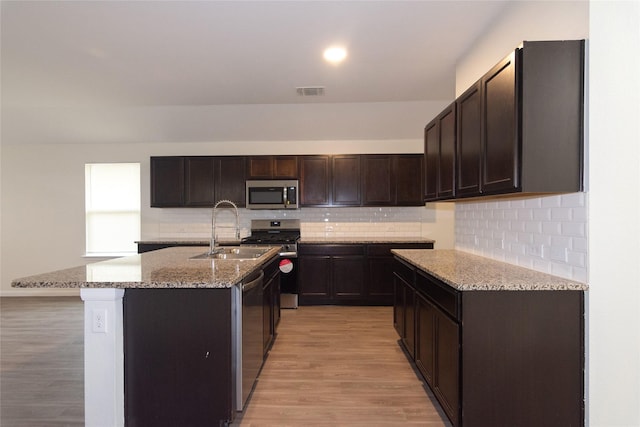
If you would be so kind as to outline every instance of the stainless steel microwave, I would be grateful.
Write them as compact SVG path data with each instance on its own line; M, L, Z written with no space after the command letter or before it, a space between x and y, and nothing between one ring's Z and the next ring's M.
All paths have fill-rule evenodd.
M249 209L298 209L298 180L246 180L246 207Z

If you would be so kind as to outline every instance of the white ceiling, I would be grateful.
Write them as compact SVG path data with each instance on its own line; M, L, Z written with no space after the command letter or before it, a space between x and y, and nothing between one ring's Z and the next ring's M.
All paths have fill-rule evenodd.
M342 112L350 104L354 112L358 104L389 103L384 110L403 111L397 106L453 99L456 62L508 4L504 1L82 1L1 1L1 63L3 143L60 142L208 141L258 138L250 132L222 130L225 121L239 120L244 114L269 117L278 104L282 113L306 111L311 115L337 102ZM339 67L323 62L322 49L333 44L345 45L350 55ZM325 86L325 96L312 98L296 96L297 86ZM373 136L342 130L340 135L321 131L309 139ZM303 135L276 132L262 139L299 138ZM218 130L204 128L213 121L219 123Z

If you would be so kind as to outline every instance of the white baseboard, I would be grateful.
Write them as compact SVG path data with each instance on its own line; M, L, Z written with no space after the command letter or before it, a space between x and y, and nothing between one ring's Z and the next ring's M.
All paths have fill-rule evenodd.
M79 299L80 293L80 289L62 289L40 288L19 288L21 289L3 290L0 291L0 297L59 297L63 296L70 297L77 296Z

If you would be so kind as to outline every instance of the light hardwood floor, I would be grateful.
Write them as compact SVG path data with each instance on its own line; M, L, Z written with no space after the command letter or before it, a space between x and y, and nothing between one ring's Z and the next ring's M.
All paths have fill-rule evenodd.
M398 338L392 325L392 307L350 307L316 306L283 311L278 336L260 375L247 409L232 425L248 427L269 426L449 426L438 406L432 403L434 399L426 386L414 371L397 341Z
M399 345L391 323L392 311L391 307L302 307L297 310L283 310L278 337L265 364L246 411L231 425L248 427L281 426L449 426L431 394L412 368ZM83 305L79 298L0 298L0 426L7 427L82 426L84 417L83 398Z

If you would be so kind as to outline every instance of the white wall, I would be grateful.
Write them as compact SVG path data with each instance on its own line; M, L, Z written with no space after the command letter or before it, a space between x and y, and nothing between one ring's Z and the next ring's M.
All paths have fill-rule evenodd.
M523 41L570 39L583 39L588 37L589 13L589 2L585 0L569 1L543 1L535 0L533 1L513 1L507 6L497 22L494 22L487 32L470 47L467 55L459 60L456 70L456 96L460 95L494 65L516 48Z
M142 238L174 236L207 237L211 211L207 209L150 209L149 156L154 155L196 155L355 153L419 153L423 151L422 140L316 141L259 141L224 143L211 143L65 144L2 144L2 251L1 295L68 294L77 295L78 291L18 290L10 288L11 279L84 264L96 260L83 258L85 246L84 211L84 164L92 162L141 162ZM302 209L294 213L309 226L303 228L303 232L318 233L320 222L323 229L330 224L333 234L352 232L362 235L372 232L393 236L418 235L436 239L438 247L453 247L453 207L445 204L418 208L344 209ZM270 213L242 210L243 227L248 230L250 218L264 217ZM436 114L443 104L424 112L426 117ZM385 222L377 227L373 223Z
M578 215L587 227L587 278L590 288L587 294L587 426L640 426L640 255L640 154L639 107L640 103L638 47L640 43L640 3L635 1L553 2L513 2L495 26L470 49L470 54L461 60L457 70L456 93L461 93L502 57L523 40L588 38L587 148L588 152L588 193L584 194L584 208L572 205L570 215ZM496 202L474 202L456 205L456 247L518 263L518 245L496 253L487 247L475 246L458 230L465 230L467 218L517 218L520 201L516 200L513 205ZM474 229L474 233L487 237L501 228L489 221ZM526 202L539 206L544 217L545 197ZM534 239L546 240L545 232L534 232ZM571 249L574 236L565 236L567 248ZM562 214L558 221L549 221L549 228L563 223ZM543 263L536 266L544 272L550 265Z
M590 5L589 88L589 262L588 322L588 406L590 426L640 426L640 418L640 57L640 2L592 1Z

